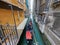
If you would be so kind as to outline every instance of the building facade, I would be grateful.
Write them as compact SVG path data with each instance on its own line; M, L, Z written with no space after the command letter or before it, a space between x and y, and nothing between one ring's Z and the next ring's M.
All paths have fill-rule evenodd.
M37 22L39 26L41 32L45 34L52 45L60 45L60 0L40 0L40 12L38 16L37 17Z

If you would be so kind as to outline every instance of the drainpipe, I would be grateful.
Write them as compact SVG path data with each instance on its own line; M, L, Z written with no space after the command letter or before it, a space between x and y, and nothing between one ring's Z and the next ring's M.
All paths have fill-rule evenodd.
M15 19L14 14L13 6L12 5L8 5L11 7L12 14L14 21L15 25L15 29L17 34L17 39L18 37L17 28Z

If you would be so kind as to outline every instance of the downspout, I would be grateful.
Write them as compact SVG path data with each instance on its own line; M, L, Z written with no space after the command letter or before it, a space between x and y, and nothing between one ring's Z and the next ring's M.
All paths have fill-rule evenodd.
M13 6L12 5L8 5L11 7L12 14L14 21L15 25L15 29L17 34L17 39L18 37L17 28L15 19L14 14Z

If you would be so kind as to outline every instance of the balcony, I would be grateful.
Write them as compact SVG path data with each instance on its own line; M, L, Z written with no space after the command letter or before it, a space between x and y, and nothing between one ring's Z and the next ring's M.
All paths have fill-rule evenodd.
M54 2L59 2L60 0L54 0Z
M60 6L60 0L54 0L52 6L54 8L58 8L56 7Z

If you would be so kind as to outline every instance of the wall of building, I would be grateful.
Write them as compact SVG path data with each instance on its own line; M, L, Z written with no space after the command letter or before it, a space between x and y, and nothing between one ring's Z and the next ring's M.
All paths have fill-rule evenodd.
M9 9L1 9L0 7L0 24L4 24L2 25L9 23L9 24L14 25L14 17L13 19L12 11ZM23 21L24 17L24 12L22 11L21 10L18 14L18 10L14 10L14 14L15 20L17 25L21 23ZM20 17L18 17L19 14Z
M59 11L60 11L59 5L57 8L53 9L53 7L51 7L53 3L53 1L50 1L50 5L49 6L48 18L47 19L49 19L48 21L50 21L45 25L45 31L44 31L44 34L45 34L51 43L52 45L60 45L60 37L59 36L60 34L59 34L59 26L60 24L58 22L60 21L59 18L56 17L59 17L60 14L59 13L60 13ZM56 32L55 30L57 30ZM56 29L56 28L58 28ZM50 19L49 18L50 18ZM58 24L57 23L58 23ZM58 26L57 25L58 25ZM58 32L58 33L57 33Z
M58 28L59 26L57 26L57 23L58 23L58 25L60 25L58 22L60 21L60 19L59 18L57 19L57 17L55 17L55 15L57 16L57 15L60 15L59 13L60 13L60 6L57 6L57 8L54 9L54 10L52 6L54 2L53 0L49 0L49 3L47 3L47 5L45 5L46 3L43 4L43 5L41 5L43 1L42 0L40 0L41 3L40 4L41 7L40 7L40 15L45 15L45 17L42 16L44 18L45 21L43 21L42 24L40 20L38 21L38 18L40 18L41 16L39 17L39 15L36 17L37 18L37 22L41 32L45 34L52 45L60 45L60 37L59 36L60 36L60 33L57 32L60 32L60 31L58 31ZM56 31L53 31L53 26L55 22L55 29L54 30L56 30ZM46 2L47 0L44 1ZM46 10L47 8L48 10ZM57 12L58 14L56 14ZM55 19L57 19L56 21ZM42 32L42 30L44 31ZM57 27L57 29L56 28ZM57 34L59 34L57 35ZM48 5L48 6L47 5ZM47 6L47 7L46 7ZM48 8L47 7L48 7ZM49 8L49 9L48 9ZM43 13L44 12L44 13ZM54 13L55 13L55 14ZM59 16L58 16L59 17ZM56 22L57 22L57 23ZM59 36L58 36L59 35Z

